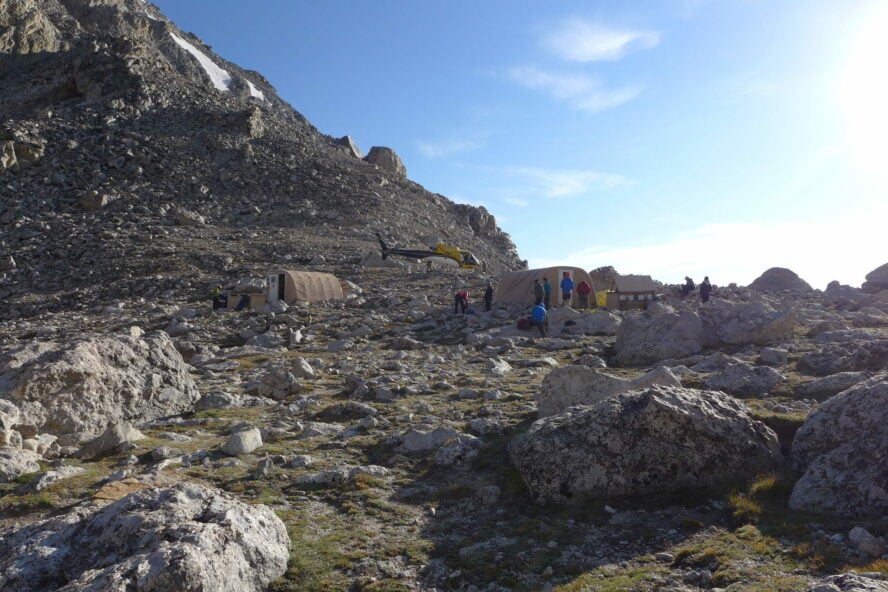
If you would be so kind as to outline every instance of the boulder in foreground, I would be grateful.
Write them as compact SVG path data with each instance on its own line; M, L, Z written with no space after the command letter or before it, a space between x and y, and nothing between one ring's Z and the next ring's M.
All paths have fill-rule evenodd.
M125 421L138 423L160 417L189 411L199 398L199 393L183 359L165 332L155 332L144 337L120 336L94 338L69 346L59 343L34 342L0 356L0 390L6 385L10 390L2 395L16 404L21 414L20 422L36 425L42 430L56 435L82 432L98 436L110 423Z
M797 433L793 442L792 456L795 466L805 472L795 485L789 503L793 509L833 514L848 517L879 517L888 515L888 373L883 372L869 380L859 384L829 399L809 416Z
M289 541L285 526L269 507L258 505L246 505L224 492L192 484L182 483L167 489L148 489L128 495L100 509L83 505L70 513L25 527L0 540L0 588L22 592L57 590L72 591L145 590L196 590L226 592L260 591L285 572L289 556Z

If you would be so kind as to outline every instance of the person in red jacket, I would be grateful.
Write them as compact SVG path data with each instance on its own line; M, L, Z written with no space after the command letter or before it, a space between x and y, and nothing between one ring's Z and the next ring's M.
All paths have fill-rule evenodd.
M585 309L589 308L589 296L593 290L587 281L583 280L577 285L577 292L579 296L579 306L581 309Z
M457 314L458 311L465 315L468 308L468 292L464 290L459 290L461 291L456 292L454 302L454 314Z

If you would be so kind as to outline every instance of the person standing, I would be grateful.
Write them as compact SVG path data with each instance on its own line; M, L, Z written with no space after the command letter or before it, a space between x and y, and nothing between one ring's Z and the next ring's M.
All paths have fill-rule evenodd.
M536 326L539 330L542 337L546 337L547 314L545 306L542 304L536 304L532 310L529 319L530 324Z
M221 308L221 301L222 285L218 283L213 290L212 293L213 310Z
M569 306L572 298L572 292L574 288L574 283L570 276L570 272L563 272L563 277L560 283L560 286L562 294L562 306Z
M699 288L700 296L703 303L708 302L712 289L708 276L705 276L703 282L700 284Z
M535 277L533 287L534 305L538 305L542 303L544 299L544 287L540 283L538 278Z
M468 308L468 292L464 290L456 291L454 302L454 315L458 312L465 314Z
M589 309L589 297L592 291L591 287L587 281L583 280L577 285L577 292L579 296L579 307L582 309Z
M487 312L491 311L494 290L492 284L488 280L486 289L484 295L484 299L485 311Z
M550 309L550 303L552 287L548 280L548 278L544 277L543 280L544 301L543 302L546 310Z
M696 287L693 281L690 277L686 276L685 279L685 283L682 287L681 292L682 290L682 298L686 297L695 290Z

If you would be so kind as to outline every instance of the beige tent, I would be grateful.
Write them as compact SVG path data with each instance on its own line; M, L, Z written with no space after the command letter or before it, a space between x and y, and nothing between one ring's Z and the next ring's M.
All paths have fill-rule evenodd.
M344 295L339 279L330 273L282 270L276 274L272 274L267 277L267 289L266 296L269 303L282 300L290 304L297 302L317 302L343 299Z
M551 306L561 306L561 298L560 283L564 272L569 272L576 286L582 281L586 281L594 290L594 286L588 273L581 268L570 266L555 266L552 267L511 272L502 277L497 284L494 296L494 302L509 304L525 304L529 306L534 303L533 292L533 280L538 278L542 284L543 278L547 278L552 285ZM572 296L571 305L577 305L579 301L575 286Z

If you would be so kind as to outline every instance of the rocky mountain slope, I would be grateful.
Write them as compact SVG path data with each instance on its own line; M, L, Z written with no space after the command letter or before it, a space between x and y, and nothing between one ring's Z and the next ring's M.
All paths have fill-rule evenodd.
M168 290L203 291L208 280L267 269L271 265L302 263L320 253L331 263L357 262L366 251L375 249L374 229L408 245L423 245L430 235L474 251L491 274L522 266L513 244L485 209L454 203L410 181L394 151L377 147L364 159L348 138L336 140L317 131L305 118L280 99L260 73L244 70L216 55L194 35L180 30L152 5L141 0L0 0L0 230L0 265L6 273L0 296L11 305L0 314L10 318L48 308L69 307L122 295L154 296Z

